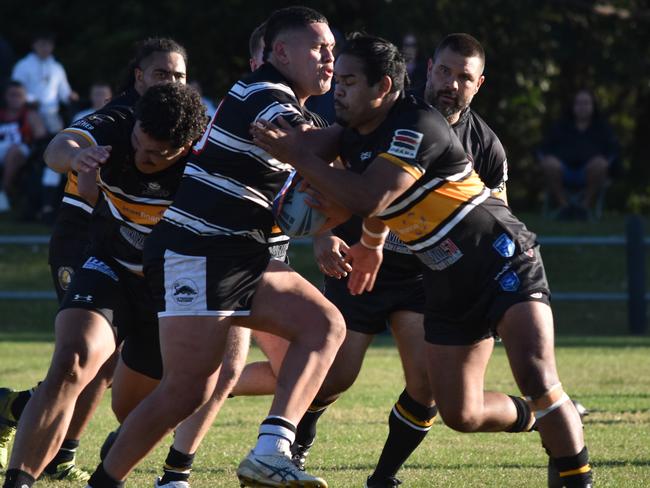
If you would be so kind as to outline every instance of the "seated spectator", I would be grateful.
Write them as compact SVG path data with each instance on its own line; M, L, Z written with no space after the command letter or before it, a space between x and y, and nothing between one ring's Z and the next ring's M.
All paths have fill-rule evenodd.
M583 220L589 218L593 211L598 198L618 162L619 154L619 144L611 126L599 114L594 95L589 90L583 89L575 93L568 117L555 125L545 138L538 152L541 168L547 185L547 189L558 208L557 215L558 219L576 219ZM577 201L571 199L568 191L579 192L580 197Z
M78 100L78 94L71 90L64 67L52 56L55 45L53 36L49 34L40 34L35 37L32 45L33 51L16 63L13 70L12 79L19 81L26 87L28 102L37 104L39 112L49 133L53 135L60 131L63 127L63 121L59 113L59 103L67 104Z
M27 96L25 88L20 82L10 80L4 92L4 106L0 110L0 169L2 173L2 186L0 190L0 213L9 210L9 200L14 198L19 191L16 185L16 177L19 171L26 163L30 154L30 145L39 139L46 137L47 133L43 122L36 111L27 107Z
M107 83L102 81L93 82L89 92L89 99L92 105L88 108L80 111L75 114L72 119L72 123L84 117L93 113L104 106L113 96L111 86Z

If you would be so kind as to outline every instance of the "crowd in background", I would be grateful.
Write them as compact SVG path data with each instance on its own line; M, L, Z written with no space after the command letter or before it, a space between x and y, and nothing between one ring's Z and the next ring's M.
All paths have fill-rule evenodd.
M81 95L70 86L65 67L54 57L55 39L49 32L34 35L31 52L14 62L15 54L7 41L0 38L0 179L0 214L10 212L15 220L53 222L66 179L49 169L42 163L42 152L51 138L66 125L99 109L115 94L107 81L97 80L90 86L87 95ZM537 161L540 174L545 184L544 209L547 216L561 220L592 220L601 217L605 193L613 178L620 176L622 169L618 139L606 119L600 112L594 93L585 88L577 91L563 118L550 127L539 147L530 147ZM401 40L401 49L406 61L411 91L420 95L426 82L427 60L418 49L417 37L408 31ZM310 99L309 108L331 122L334 118L332 89L328 94ZM215 112L215 103L203 95L210 116ZM344 42L342 33L334 31L339 43ZM191 84L201 93L201 86L196 79Z

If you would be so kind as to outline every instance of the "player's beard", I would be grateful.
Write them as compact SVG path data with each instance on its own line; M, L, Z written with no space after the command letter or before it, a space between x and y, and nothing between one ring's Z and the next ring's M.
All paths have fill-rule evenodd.
M437 91L433 103L434 107L440 111L444 115L442 116L448 117L454 114L462 111L465 107L463 101L447 92L441 91ZM451 104L441 102L441 98L445 96L454 98L454 102Z

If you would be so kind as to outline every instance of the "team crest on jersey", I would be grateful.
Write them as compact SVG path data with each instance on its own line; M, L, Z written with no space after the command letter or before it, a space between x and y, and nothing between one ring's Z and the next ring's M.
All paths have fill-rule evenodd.
M360 153L359 159L361 160L359 161L366 161L372 158L373 153L371 152L373 151L367 151Z
M59 285L62 290L67 290L70 284L74 271L72 267L66 266L60 266L57 271L57 277Z
M387 153L402 158L408 158L412 159L416 158L418 150L423 138L423 134L415 131L403 129L397 129L395 132Z
M418 253L418 256L425 265L431 269L439 271L447 268L459 260L463 255L462 251L457 246L451 239L447 238L436 246L420 253Z
M190 305L195 301L199 293L199 288L193 280L186 278L182 278L175 281L172 285L173 289L172 294L174 300L180 305Z
M514 271L510 270L503 274L499 280L499 284L502 289L507 292L514 292L519 288L520 284L520 280L518 276Z
M513 257L515 250L515 243L508 235L504 233L499 236L493 243L493 247L497 252L500 255L505 258Z

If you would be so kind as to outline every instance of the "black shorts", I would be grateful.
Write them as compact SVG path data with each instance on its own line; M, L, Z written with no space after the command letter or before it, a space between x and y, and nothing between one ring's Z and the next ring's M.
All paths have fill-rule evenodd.
M53 282L59 303L61 304L64 296L70 284L74 272L85 262L90 241L88 228L90 219L90 214L66 204L62 204L50 239L48 253L48 261ZM68 215L73 214L74 219Z
M220 240L212 240L211 244L198 242L192 249L192 235L188 233L186 244L190 247L183 246L183 250L167 248L169 242L165 229L171 227L162 223L157 225L145 242L144 255L144 268L146 279L152 294L158 317L183 316L249 316L253 298L258 283L270 260L269 248L265 245L248 245L245 241L240 248L234 248L231 242Z
M480 209L474 217L482 219L482 224L476 224L469 229L461 227L453 229L441 243L441 249L433 248L429 254L429 267L424 267L424 279L427 301L425 315L425 339L432 344L453 345L468 345L496 335L496 328L505 311L516 303L527 301L537 301L549 304L550 294L547 279L535 236L505 208L497 211L495 216ZM438 269L431 269L434 256L440 265Z
M348 280L326 277L324 293L326 298L332 302L340 311L344 318L348 329L357 332L370 335L379 334L387 330L389 318L393 312L402 311L410 311L423 314L425 305L425 296L422 275L418 274L405 275L403 280L399 281L382 279L381 270L372 291L354 296L350 294L347 288Z
M59 310L75 308L95 311L103 315L116 330L118 344L123 341L122 358L128 367L151 378L158 379L162 378L162 363L161 359L157 317L144 279L125 269L109 259L91 256L76 272Z

